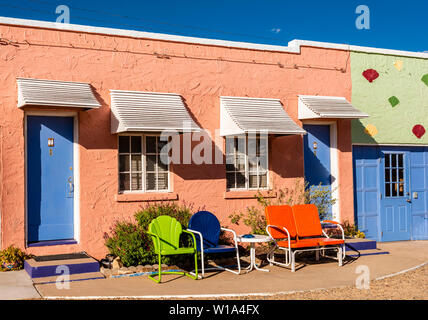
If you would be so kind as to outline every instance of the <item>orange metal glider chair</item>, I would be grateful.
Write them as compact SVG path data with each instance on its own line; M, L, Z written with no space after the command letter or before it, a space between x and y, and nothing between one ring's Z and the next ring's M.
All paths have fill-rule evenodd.
M319 259L319 252L321 251L324 257L326 249L337 250L337 257L326 256L338 260L339 266L342 266L344 255L344 234L343 229L337 222L331 221L323 221L323 223L331 223L337 225L342 231L342 239L332 239L323 231L316 206L311 204L306 205L298 205L291 207L287 205L275 206L270 206L266 207L265 211L267 222L266 231L275 242L275 245L269 253L267 259L271 264L275 264L286 267L291 266L291 271L295 273L295 254L307 251L315 251L317 262ZM275 261L275 257L274 253L277 248L285 251L285 263Z

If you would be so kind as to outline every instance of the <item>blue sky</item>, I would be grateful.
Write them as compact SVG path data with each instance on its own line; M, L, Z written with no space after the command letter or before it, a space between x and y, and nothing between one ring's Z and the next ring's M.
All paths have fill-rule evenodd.
M287 45L288 41L295 39L309 40L413 51L428 51L428 1L424 0L391 1L385 0L320 0L316 1L300 0L224 0L174 1L170 0L154 1L70 0L0 0L0 16L52 21L56 21L57 15L55 10L58 5L67 5L70 9L70 23L127 29L247 42L281 45ZM355 12L358 5L366 5L370 10L370 30L357 30L355 22L359 15Z

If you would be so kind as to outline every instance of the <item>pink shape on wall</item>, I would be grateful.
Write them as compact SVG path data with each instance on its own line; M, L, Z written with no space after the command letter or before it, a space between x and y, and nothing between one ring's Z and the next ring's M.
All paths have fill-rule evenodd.
M372 82L379 77L379 73L376 70L372 69L368 69L363 72L363 76L371 83Z
M425 133L426 132L424 126L420 125L415 125L412 130L413 134L419 139L422 138L422 137Z

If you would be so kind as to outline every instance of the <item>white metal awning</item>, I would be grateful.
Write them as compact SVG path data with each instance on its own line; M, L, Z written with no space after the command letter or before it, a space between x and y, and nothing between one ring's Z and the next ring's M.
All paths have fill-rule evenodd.
M110 90L111 98L111 133L132 132L157 132L171 130L181 132L187 130L201 130L191 117L180 95L171 93L161 93L117 90Z
M280 100L276 99L237 97L221 97L220 135L223 136L244 134L250 132L265 132L270 134L291 135L306 134L306 131L297 125L289 116L283 108Z
M23 78L17 78L18 90L18 107L31 106L73 107L88 109L99 108L101 105L94 95L91 86L87 83L64 81Z
M319 96L315 96L299 95L298 110L298 116L300 120L307 119L319 119L323 118L340 119L356 119L369 117L369 115L357 109L343 97Z

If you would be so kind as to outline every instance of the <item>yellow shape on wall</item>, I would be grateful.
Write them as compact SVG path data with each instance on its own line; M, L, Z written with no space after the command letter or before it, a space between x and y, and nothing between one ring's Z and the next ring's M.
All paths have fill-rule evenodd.
M371 125L373 124L368 124L365 128L365 133L373 137L374 136L378 133L378 131L376 127L377 126Z
M395 67L398 71L402 71L401 70L403 67L403 61L399 60L395 61L394 65Z

